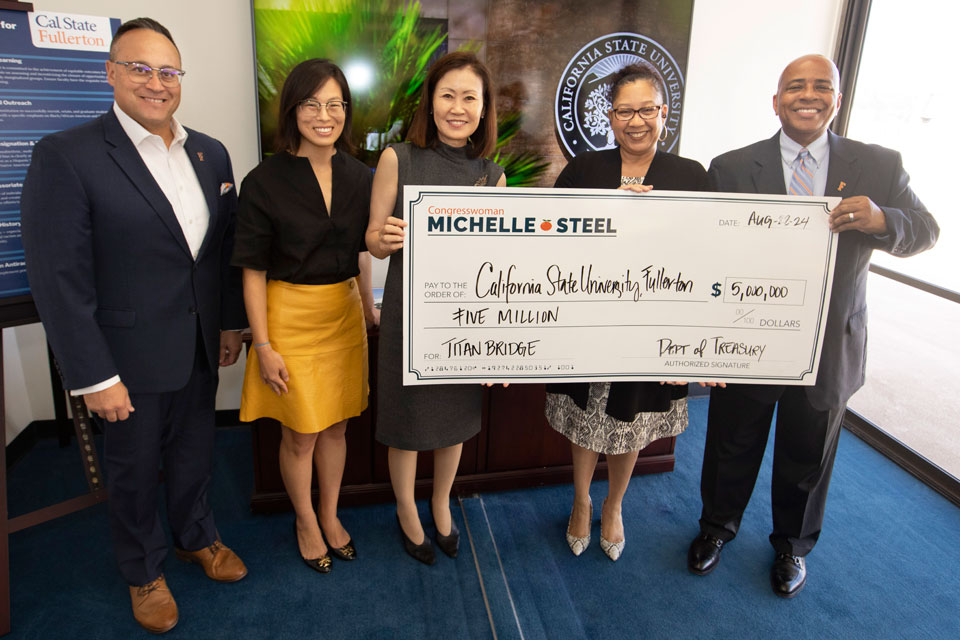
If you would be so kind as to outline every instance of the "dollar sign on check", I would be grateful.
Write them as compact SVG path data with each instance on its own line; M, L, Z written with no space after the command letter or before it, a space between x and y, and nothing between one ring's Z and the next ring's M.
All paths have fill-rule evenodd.
M712 285L712 291L711 296L713 297L717 297L722 294L721 293L721 284L718 282Z

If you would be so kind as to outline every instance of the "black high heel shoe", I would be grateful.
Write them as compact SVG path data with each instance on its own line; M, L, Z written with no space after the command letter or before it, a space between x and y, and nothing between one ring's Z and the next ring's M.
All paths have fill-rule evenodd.
M316 571L323 574L330 573L332 569L332 561L329 554L325 554L317 558L311 559L305 558L299 550L298 533L295 519L294 524L295 536L295 540L297 543L297 550L298 554L302 560L307 566Z
M403 542L405 550L410 556L427 565L433 565L435 562L435 553L432 545L428 537L424 536L424 541L418 545L412 542L403 530L398 514L396 515L398 526Z
M357 554L355 546L351 538L346 544L338 548L332 547L328 548L331 554L341 560L350 561L357 559Z
M460 532L451 514L451 529L449 534L445 535L441 534L438 528L436 532L436 539L437 545L445 554L451 558L456 558L458 554ZM434 524L436 528L436 519L434 516ZM432 514L432 506L431 504L431 516Z
M346 544L338 548L330 546L329 550L331 554L341 560L350 561L357 559L357 551L351 537ZM318 525L323 533L323 527L320 525L318 517Z
M451 518L451 530L449 534L444 536L437 531L436 538L437 546L447 555L451 558L457 558L458 552L460 533L455 522Z

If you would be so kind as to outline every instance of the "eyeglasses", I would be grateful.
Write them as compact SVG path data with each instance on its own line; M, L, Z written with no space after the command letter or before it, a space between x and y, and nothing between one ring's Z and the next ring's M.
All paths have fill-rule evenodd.
M134 83L144 84L149 83L155 72L162 85L169 86L175 86L181 83L185 71L171 67L153 68L145 64L137 62L132 62L112 61L113 64L122 65L126 67L128 75Z
M325 103L322 103L312 99L306 99L299 102L299 106L303 113L310 117L315 117L320 116L321 108L325 108L329 116L338 116L343 114L348 103L342 100L331 100Z
M636 109L625 107L620 107L614 110L615 117L619 120L624 121L633 120L634 114L638 114L644 120L650 120L656 118L660 112L663 105L647 106Z

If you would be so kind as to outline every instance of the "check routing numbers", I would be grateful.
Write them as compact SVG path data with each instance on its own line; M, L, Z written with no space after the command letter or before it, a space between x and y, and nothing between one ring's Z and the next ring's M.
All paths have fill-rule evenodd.
M404 254L404 384L531 381L638 380L725 381L807 385L814 384L828 305L837 240L828 225L828 211L839 199L656 191L640 194L616 190L423 187L405 187L405 218L409 223Z

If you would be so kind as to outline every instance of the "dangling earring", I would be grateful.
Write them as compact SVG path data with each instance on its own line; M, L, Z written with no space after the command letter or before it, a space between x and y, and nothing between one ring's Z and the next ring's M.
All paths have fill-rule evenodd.
M664 126L661 131L661 133L659 137L658 138L659 142L663 142L666 140L667 134L667 128Z

